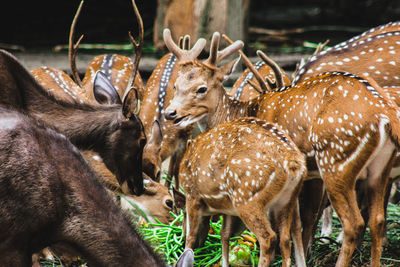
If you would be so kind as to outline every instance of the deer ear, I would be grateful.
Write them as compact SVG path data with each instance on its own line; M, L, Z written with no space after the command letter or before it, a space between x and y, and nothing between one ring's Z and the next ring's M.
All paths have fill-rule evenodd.
M194 264L194 254L193 250L189 248L190 249L186 249L179 258L175 266L178 267L192 267Z
M130 118L132 115L136 115L139 113L140 107L140 102L138 98L138 93L136 89L135 88L131 88L124 96L123 102L122 105L122 110L123 114L126 118Z
M172 188L172 193L176 209L183 209L185 208L185 204L186 200L185 195L178 190L177 191L173 185Z
M155 120L152 125L151 131L151 135L149 140L149 144L154 144L158 146L161 146L161 141L162 143L163 137L161 127L161 126L158 120Z
M95 76L94 81L93 90L94 96L98 103L103 104L121 104L121 100L119 95L116 89L115 88L104 73L100 71L98 71Z
M239 57L233 60L226 64L219 68L224 76L224 80L226 80L234 71L241 58L241 56L239 56Z

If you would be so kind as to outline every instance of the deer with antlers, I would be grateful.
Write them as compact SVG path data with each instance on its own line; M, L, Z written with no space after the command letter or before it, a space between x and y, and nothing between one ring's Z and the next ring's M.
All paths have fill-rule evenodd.
M291 266L290 240L291 232L296 251L296 266L306 266L301 237L301 226L298 207L298 195L301 189L303 180L306 176L306 169L304 157L291 140L280 128L273 124L254 118L244 118L220 124L209 131L201 134L190 143L180 166L179 178L186 193L186 248L193 248L202 216L207 216L224 213L223 225L221 231L223 250L223 267L229 266L228 260L229 242L231 230L232 216L238 216L256 236L260 244L260 258L258 266L269 266L273 259L276 237L275 230L279 235L281 253L283 258L281 266Z
M255 116L277 124L288 133L303 154L314 159L325 185L328 196L342 223L344 231L344 239L336 266L345 266L349 264L359 236L365 225L356 201L355 184L357 180L364 179L367 185L368 207L371 218L370 223L372 244L371 251L371 264L378 267L382 249L382 235L385 218L384 207L384 199L389 173L399 145L400 130L399 109L384 93L377 83L367 77L365 79L348 73L337 72L325 73L295 85L267 93L254 100L247 102L241 102L228 96L222 84L223 77L230 73L236 62L233 61L221 67L216 66L224 55L223 51L232 49L235 44L218 52L220 35L215 33L212 39L210 57L205 61L187 61L182 67L181 72L176 82L176 90L174 98L166 111L166 118L173 121L178 128L194 122L207 115L210 129L222 121L228 121L241 116ZM179 51L171 40L168 30L164 30L164 37L168 48L175 53Z
M156 67L153 71L146 84L140 111L139 116L146 130L150 128L154 120L160 121L163 135L161 149L157 152L162 162L170 157L170 161L168 173L171 178L175 176L175 186L179 188L179 181L176 180L180 162L186 147L186 141L192 136L193 128L192 126L182 129L177 129L171 122L164 119L164 112L165 108L173 97L174 91L174 86L176 78L180 69L179 65L180 59L170 52L159 60ZM190 38L187 34L184 38L181 38L179 46L189 58L194 59L200 54L205 44L205 40L201 39L190 49Z

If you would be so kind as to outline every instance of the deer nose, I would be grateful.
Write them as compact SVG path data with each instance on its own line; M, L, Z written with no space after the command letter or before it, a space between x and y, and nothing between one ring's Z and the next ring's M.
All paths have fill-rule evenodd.
M168 120L172 120L176 118L177 117L177 113L176 110L174 110L166 109L164 115L165 113L165 118Z

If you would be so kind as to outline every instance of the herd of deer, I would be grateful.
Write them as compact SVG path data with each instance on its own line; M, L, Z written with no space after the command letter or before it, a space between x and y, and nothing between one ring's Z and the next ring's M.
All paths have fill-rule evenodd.
M267 266L272 263L276 244L280 247L284 266L291 266L291 238L294 246L296 265L306 267L306 254L310 247L317 223L328 199L343 225L343 240L336 266L348 266L356 246L369 222L371 237L371 266L379 266L385 229L385 213L390 185L399 174L397 152L400 146L400 75L397 71L400 62L400 23L390 23L373 29L328 49L320 49L298 70L292 82L282 69L262 52L256 51L262 60L253 66L241 50L244 45L241 41L232 42L227 36L223 36L230 45L219 51L220 33L213 33L208 59L198 59L206 44L206 39L199 38L191 49L189 36L182 37L176 45L169 30L164 29L164 41L170 53L161 58L145 86L138 71L143 41L143 24L134 1L132 2L139 26L139 42L129 34L135 48L134 60L117 54L97 56L91 61L82 81L74 63L82 36L74 44L75 26L82 7L82 1L72 23L69 41L69 57L73 79L63 71L47 67L27 71L14 56L0 49L0 229L0 265L27 266L32 265L32 255L47 246L66 246L95 266L164 266L164 262L137 233L113 196L123 194L135 202L152 216L166 223L172 219L170 213L175 208L185 209L186 249L175 266L193 266L193 254L190 249L200 244L208 230L209 216L224 215L222 230L223 266L228 266L229 239L234 231L246 227L256 234L260 247L259 266ZM223 84L242 57L247 68L228 93ZM161 163L170 157L169 173L175 182L173 194L160 182ZM237 58L220 66L221 61L237 52L241 55ZM196 124L203 132L192 140ZM185 196L176 188L183 187Z

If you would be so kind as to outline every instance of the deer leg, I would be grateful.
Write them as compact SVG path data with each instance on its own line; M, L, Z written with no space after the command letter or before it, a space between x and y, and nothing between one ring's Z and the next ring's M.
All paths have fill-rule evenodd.
M304 182L302 191L300 199L300 212L303 229L303 234L302 232L303 240L303 245L306 253L310 249L312 242L313 237L316 230L319 218L326 201L324 195L323 184L322 180L318 179L312 179Z
M385 203L386 193L389 182L389 175L395 159L395 150L391 155L387 153L377 156L375 160L370 165L368 168L370 174L367 181L367 198L370 216L369 221L372 245L371 246L371 266L380 266L380 259L382 251L382 239L385 228ZM385 159L384 156L390 157ZM386 160L387 164L383 165Z
M296 204L293 211L293 216L291 230L291 234L294 246L295 253L296 265L299 267L305 267L306 265L304 250L303 244L302 241L302 235L301 231L302 227L301 223L299 207L299 203L296 199Z
M363 230L364 222L357 204L357 199L355 191L355 184L343 184L347 180L343 177L336 177L330 173L324 173L324 179L328 196L334 209L337 213L341 221L344 232L344 236L342 245L338 259L336 263L336 267L343 266L348 266L360 235ZM343 173L343 176L348 175Z
M225 267L229 267L229 241L233 231L232 221L233 217L229 215L223 215L223 222L221 230L222 253L222 258L223 262L222 266Z
M265 211L266 209L261 208L259 209L250 208L249 205L245 205L237 208L238 214L249 230L253 232L256 236L259 242L260 246L260 257L258 266L269 266L273 259L274 255L275 243L277 238L275 233L272 229L269 221L266 216Z
M333 209L331 205L330 205L324 209L322 215L322 221L321 232L321 236L330 237L330 236L332 233L332 217Z
M186 223L185 227L186 233L186 240L185 249L191 248L193 249L196 243L197 235L201 221L202 213L201 214L202 205L200 201L187 198L186 203Z

